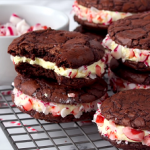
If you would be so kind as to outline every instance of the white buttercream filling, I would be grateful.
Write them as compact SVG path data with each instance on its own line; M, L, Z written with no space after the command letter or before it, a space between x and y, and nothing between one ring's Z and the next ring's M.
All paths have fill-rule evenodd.
M135 141L128 138L127 137L123 132L123 130L125 127L126 126L116 125L113 121L109 120L108 120L102 116L100 106L101 108L101 104L98 104L98 108L99 108L95 114L94 117L93 122L95 122L97 124L99 132L101 133L101 135L105 136L111 139L112 140L117 140L115 141L119 144L122 142L120 141L125 141L126 144L128 144L128 142L137 142L139 141ZM97 118L99 115L103 117L104 118L104 122L101 124L100 124L96 122L97 120ZM150 132L146 130L140 130L144 132L144 137L148 135L150 135ZM145 141L144 143L144 139L143 137L143 141L140 142L144 145L146 145ZM110 134L112 133L116 136L111 136Z
M70 78L84 78L88 77L93 79L96 78L97 70L96 72L97 65L100 69L100 74L97 76L101 75L100 76L105 72L105 56L100 60L88 66L82 66L77 69L68 68L58 67L57 67L56 63L48 61L46 61L40 58L37 58L37 57L33 60L29 58L16 56L15 57L11 56L12 61L17 65L17 64L22 62L24 63L28 63L32 65L38 65L46 69L55 70L53 71L59 75L64 76Z
M109 25L113 22L124 18L132 15L132 13L127 13L114 11L100 10L97 9L93 7L89 8L83 7L85 6L79 5L75 0L73 7L73 11L77 17L83 20L86 20L90 22L97 23L95 24L101 23L99 24Z
M145 85L133 83L130 82L120 78L121 77L117 77L109 68L108 70L108 74L109 82L113 83L113 89L116 89L117 91L121 91L135 89L150 89L150 85Z
M112 56L116 59L122 59L123 63L126 60L128 60L136 62L143 62L146 66L150 66L150 50L139 49L133 48L128 48L125 46L123 46L118 44L110 38L109 33L103 41L102 40L102 45L109 50L110 50Z
M34 110L38 112L41 112L45 114L46 115L50 113L54 115L55 116L57 115L63 117L63 118L70 114L74 115L75 118L80 118L80 117L83 113L84 112L90 112L96 110L97 110L97 103L103 101L107 96L107 94L106 94L99 99L95 101L88 103L83 103L75 105L60 104L52 102L45 102L36 98L34 98L23 93L15 88L14 88L13 92L14 96L14 101L15 105L24 109L27 111ZM69 101L69 97L73 95L73 93L68 94L68 99ZM47 97L47 95L45 92L45 97Z

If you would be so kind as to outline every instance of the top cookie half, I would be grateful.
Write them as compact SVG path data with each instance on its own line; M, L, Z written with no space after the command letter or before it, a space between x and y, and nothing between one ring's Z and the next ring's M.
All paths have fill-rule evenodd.
M70 84L74 82L79 84L86 83L92 81L98 77L102 76L105 70L105 64L104 51L99 41L93 39L88 36L76 32L62 31L57 31L50 29L46 30L31 32L23 35L13 41L8 48L8 52L12 57L13 63L14 61L16 71L21 74L28 77L32 76L36 76L40 77L41 76L55 79L59 80L60 85L62 82Z
M95 29L97 30L102 28L106 30L111 23L120 19L122 19L128 16L130 16L136 13L146 12L150 10L150 5L149 0L76 0L73 6L73 11L75 14L75 20L80 24L90 29Z
M149 71L150 69L150 21L150 12L148 13L140 14L131 16L121 20L119 20L115 22L111 25L110 26L108 30L108 34L102 43L104 47L110 50L112 56L117 59L121 59L124 64L130 67L140 71Z

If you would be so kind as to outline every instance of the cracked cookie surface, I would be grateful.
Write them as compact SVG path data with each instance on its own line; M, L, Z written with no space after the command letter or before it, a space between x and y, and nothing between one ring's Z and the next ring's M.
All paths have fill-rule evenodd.
M117 44L128 47L129 48L134 48L146 50L150 50L150 30L149 32L150 24L150 12L148 13L140 14L131 16L121 20L119 20L111 24L108 30L108 33L111 39L117 43Z
M117 1L119 0L91 0L93 1L89 0L77 0L77 2L81 5L89 8L94 7L100 10L108 10L112 11L127 12L131 12L135 13L139 12L148 11L150 10L150 5L149 0L121 0Z
M149 90L137 89L139 90L135 89L133 90L129 90L120 92L107 99L102 103L101 108L101 112L104 117L108 120L112 120L118 125L128 126L133 128L135 129L150 130L150 111L149 107L150 99L150 94Z

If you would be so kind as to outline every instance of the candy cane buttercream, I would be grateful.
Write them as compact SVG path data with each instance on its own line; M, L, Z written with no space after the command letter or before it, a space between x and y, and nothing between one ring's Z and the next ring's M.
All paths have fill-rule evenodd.
M103 101L107 96L107 94L104 95L104 96L97 100L90 103L85 103L74 105L60 104L52 102L45 102L36 98L31 97L23 93L15 88L14 88L13 92L14 96L14 102L16 106L21 107L25 110L28 111L32 110L32 109L38 112L41 112L45 114L46 115L50 113L54 115L52 116L60 116L64 118L65 117L68 115L72 114L76 118L80 118L80 117L83 113L84 112L89 112L97 110L97 103Z
M114 41L113 41L109 35L109 33L104 40L103 39L102 44L105 48L109 50L112 56L116 59L122 59L123 63L126 60L128 60L136 62L143 62L146 66L150 66L150 50L139 49L135 48L128 48L125 46L120 45L118 44Z
M93 7L89 8L87 8L83 6L79 5L75 0L73 7L73 11L77 17L83 20L86 20L90 22L92 22L98 24L98 23L106 25L110 25L113 21L118 21L116 20L122 19L128 16L130 16L133 14L131 13L118 12L114 11L100 10L99 10Z

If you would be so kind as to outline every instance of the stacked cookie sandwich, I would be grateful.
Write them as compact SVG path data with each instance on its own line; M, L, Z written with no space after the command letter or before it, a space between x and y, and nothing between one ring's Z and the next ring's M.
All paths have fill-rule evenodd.
M86 0L76 0L73 5L73 7L72 11L74 14L74 20L81 25L74 30L74 31L82 33L90 36L94 38L95 39L99 40L99 42L103 42L102 41L105 37L106 36L108 31L107 30L110 25L114 22L120 19L126 18L126 17L134 15L138 13L145 13L149 11L150 9L150 5L149 0L143 0L145 1L138 0L134 1L134 0L127 1L129 0L94 0L90 1ZM111 57L110 52L109 54L106 48L105 51L107 54L107 64L109 65Z
M88 119L92 119L94 113L97 109L97 104L103 100L107 97L107 85L103 79L101 79L105 71L105 54L103 48L97 40L95 40L88 36L75 32L61 31L57 31L50 29L45 30L37 31L27 33L14 40L10 45L8 49L8 53L10 54L16 70L18 74L14 81L14 88L12 96L13 101L16 106L22 111L30 115L35 118L45 120L51 122L64 122L84 120Z
M121 20L119 20L115 22L111 25L110 26L108 30L108 34L104 40L103 39L102 45L109 50L113 58L110 63L109 77L113 88L114 92L119 91L133 89L150 89L150 57L150 33L149 35L150 27L150 13L143 13L145 14L140 14L131 16Z
M150 110L149 106L150 100L150 90L148 89L136 89L132 90L122 91L105 100L102 104L99 104L99 108L95 115L94 116L94 121L97 125L98 126L98 130L102 138L109 141L111 144L118 148L120 148L124 150L149 150L150 148Z
M108 26L113 22L124 18L132 15L138 13L146 12L150 10L150 5L149 0L142 0L144 1L138 0L129 0L131 1L125 0L119 0L121 1L115 0L91 0L93 1L85 0L76 0L74 3L73 8L73 12L75 13L74 17L75 21L82 25L85 28L89 30L93 30L97 32L97 31L102 30L102 29L107 30Z

